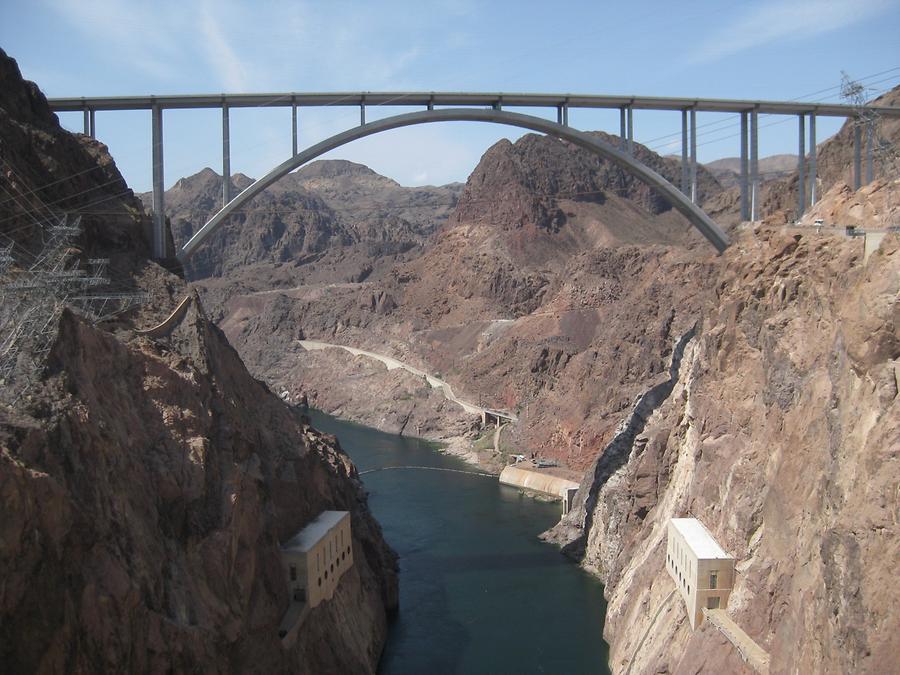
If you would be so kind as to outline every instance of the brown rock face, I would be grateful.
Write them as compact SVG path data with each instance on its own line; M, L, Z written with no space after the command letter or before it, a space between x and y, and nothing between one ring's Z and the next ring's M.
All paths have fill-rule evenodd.
M889 672L898 649L896 595L889 579L891 563L899 554L895 492L900 431L896 377L900 352L897 315L900 284L900 249L893 239L861 266L861 242L836 238L783 236L761 230L744 235L726 254L715 284L716 294L672 375L669 395L640 402L631 420L600 455L580 491L581 511L566 518L552 535L604 579L610 604L606 627L614 669L709 673L718 662L709 656L731 650L713 630L689 631L678 597L652 629L650 640L634 651L673 585L664 571L666 521L672 516L698 516L737 561L738 578L727 611L771 655L772 672Z
M41 228L48 223L56 224L57 216L68 212L80 216L85 233L85 252L87 257L110 257L112 271L120 278L129 278L139 269L149 250L146 243L150 224L137 200L118 171L105 145L83 136L71 134L62 129L37 86L22 79L16 62L0 50L0 184L3 192L0 201L0 232L4 237L3 245L12 242L34 256L39 251L42 243Z
M558 232L567 220L566 210L559 203L561 199L602 205L610 194L630 201L655 216L672 208L665 199L629 172L583 149L550 137L528 134L515 143L502 140L487 151L470 177L453 217L455 223L488 223L511 231L531 224L540 230ZM634 157L676 184L680 179L680 166L677 161L662 157L639 144L634 144ZM705 199L721 189L711 174L701 167L698 178L701 199ZM602 132L594 132L594 136L616 147L620 140ZM657 240L658 232L638 231L633 235Z
M397 603L396 563L370 513L353 465L334 440L311 429L305 419L250 376L237 355L195 302L167 338L136 337L132 328L156 324L186 292L183 280L146 259L145 215L101 145L63 132L36 86L22 82L15 63L0 52L0 146L4 163L0 184L13 198L0 202L0 233L14 241L12 270L29 262L44 237L40 199L63 211L84 213L84 233L75 244L80 257L109 256L113 277L147 293L151 299L139 312L98 328L64 311L51 353L23 398L13 402L5 385L0 394L0 658L3 673L102 672L374 672L386 634L386 615ZM344 576L334 598L314 609L293 647L282 647L277 629L290 600L280 564L280 543L327 508L352 513L354 565ZM8 335L7 304L2 310L4 338ZM102 200L103 215L93 208Z
M49 366L49 377L30 394L35 402L28 417L7 417L2 428L0 495L4 515L0 568L4 569L5 591L0 605L2 660L10 672L118 672L335 670L346 672L373 672L386 634L385 608L397 604L393 557L369 513L353 466L332 440L319 434L246 373L242 363L215 328L193 309L166 344L139 339L128 346L66 314ZM279 544L325 509L351 510L356 563L345 576L333 601L313 610L308 625L327 627L302 632L292 650L282 649L277 628L290 600L280 563Z

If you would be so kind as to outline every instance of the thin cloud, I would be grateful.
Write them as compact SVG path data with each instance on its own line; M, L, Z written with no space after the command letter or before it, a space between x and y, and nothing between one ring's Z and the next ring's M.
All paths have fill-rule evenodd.
M223 27L217 18L216 13L221 11L221 5L214 6L208 1L203 3L199 13L198 21L201 32L204 38L202 42L208 64L226 90L237 92L247 91L251 80L249 76L247 67L233 47Z
M169 38L165 27L169 23L160 8L139 3L130 3L123 0L56 0L50 3L51 7L75 29L91 40L110 47L105 52L118 62L125 61L155 79L164 80L171 78L177 71L172 64L178 47Z
M694 65L716 61L727 56L784 40L806 39L827 33L873 17L884 12L892 6L891 0L774 0L756 5L748 3L736 18L721 27L699 43L688 58L688 62Z

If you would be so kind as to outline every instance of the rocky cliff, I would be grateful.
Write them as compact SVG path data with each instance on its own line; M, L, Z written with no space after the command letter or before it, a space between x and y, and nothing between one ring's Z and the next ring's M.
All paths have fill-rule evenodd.
M146 216L101 144L63 131L36 86L22 81L14 61L0 51L0 147L4 161L0 184L9 198L0 203L0 236L12 245L12 272L31 263L50 225L63 213L83 214L84 231L70 252L79 257L110 256L112 275L151 298L141 309L110 324L97 324L64 310L46 358L38 358L37 374L21 398L13 399L4 385L0 415L0 570L4 580L0 600L0 656L5 672L374 672L385 637L387 614L397 603L396 562L369 510L354 467L333 438L321 434L250 375L221 332L206 317L197 298L168 334L152 338L133 329L157 323L187 291L181 278L147 260ZM326 509L349 510L352 515L354 565L343 578L334 599L312 609L294 645L282 646L277 631L290 601L280 562L280 543Z
M712 284L716 294L695 330L678 336L667 380L645 391L588 473L577 497L578 508L548 535L604 580L609 606L605 630L616 672L732 672L744 668L734 649L707 625L692 633L678 596L664 604L674 585L665 571L665 527L669 518L692 515L700 519L737 561L738 578L727 611L771 656L771 672L890 672L898 649L896 595L888 576L898 550L896 487L900 441L898 402L900 247L893 239L862 266L862 242L833 237L790 235L759 229L745 233L725 254Z

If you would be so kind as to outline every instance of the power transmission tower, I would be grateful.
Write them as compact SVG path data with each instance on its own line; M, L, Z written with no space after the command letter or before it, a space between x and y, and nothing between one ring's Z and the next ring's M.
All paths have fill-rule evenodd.
M29 265L23 262L29 256L24 252L17 256L16 245L12 242L0 250L0 385L11 403L17 400L27 389L51 348L57 333L58 322L64 308L69 308L91 322L101 321L148 300L146 293L109 293L99 289L109 284L107 259L89 259L85 270L79 263L74 240L81 234L80 217L70 224L66 216L61 216L55 224L39 223L44 245Z

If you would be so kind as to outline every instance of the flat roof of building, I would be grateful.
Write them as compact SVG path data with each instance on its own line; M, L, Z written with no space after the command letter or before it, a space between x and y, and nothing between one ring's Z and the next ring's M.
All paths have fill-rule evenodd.
M282 551L297 552L307 552L324 537L327 533L341 522L345 517L349 517L349 511L323 511L319 516L296 534L282 546Z
M696 555L698 559L733 559L720 546L697 518L672 518L671 522L683 537L688 545Z

